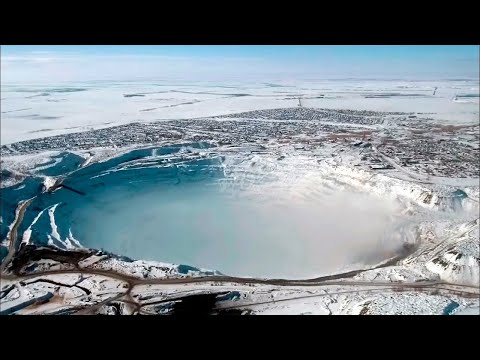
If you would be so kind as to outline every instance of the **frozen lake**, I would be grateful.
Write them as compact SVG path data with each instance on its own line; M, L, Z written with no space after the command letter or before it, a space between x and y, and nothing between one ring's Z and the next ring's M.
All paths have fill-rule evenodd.
M339 271L355 262L357 266L373 265L393 255L398 244L381 242L397 209L394 203L368 195L329 189L328 195L321 197L314 194L311 189L321 190L320 185L315 183L283 182L282 188L268 182L260 194L244 190L240 187L224 185L225 176L222 158L204 144L195 143L183 146L173 146L154 149L136 150L105 162L93 164L70 174L63 183L70 188L61 188L51 194L40 194L26 212L20 232L31 231L30 240L36 243L49 243L63 246L80 242L84 247L103 249L136 259L155 260L217 270L227 275L294 278L314 277ZM59 169L67 170L76 164L75 156L64 154L62 160L41 171L51 173ZM208 156L190 154L196 149L211 151ZM19 191L10 189L5 194L13 198ZM303 191L308 197L298 197Z
M166 190L154 190L138 194L129 199L108 194L98 199L98 203L74 212L72 216L80 228L85 245L92 247L103 247L113 252L140 259L159 260L218 270L229 275L294 278L314 277L339 270L366 255L365 263L373 265L387 257L381 252L388 249L380 247L380 241L387 227L389 213L385 212L386 206L379 201L373 204L365 199L356 198L353 204L344 199L338 204L307 203L297 204L293 203L280 205L248 199L233 198L205 184L192 186L187 189L181 186Z

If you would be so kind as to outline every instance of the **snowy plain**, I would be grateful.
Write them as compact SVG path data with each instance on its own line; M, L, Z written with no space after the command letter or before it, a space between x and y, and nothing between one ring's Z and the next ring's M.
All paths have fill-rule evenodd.
M1 92L1 141L2 145L24 140L108 127L127 123L224 115L253 110L294 107L298 105L298 97L302 98L303 105L309 107L397 112L413 112L424 113L444 124L478 124L478 81L464 80L430 81L370 80L333 80L277 81L269 83L238 82L222 84L205 82L176 82L159 80L138 82L97 82L42 85L15 85L2 83Z

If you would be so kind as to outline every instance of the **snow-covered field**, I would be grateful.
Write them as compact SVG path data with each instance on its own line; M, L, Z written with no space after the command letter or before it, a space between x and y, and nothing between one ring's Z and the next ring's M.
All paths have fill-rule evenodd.
M462 124L478 123L478 100L479 86L477 81L420 81L342 80L281 81L270 83L180 83L162 81L150 82L106 82L54 84L50 86L2 84L1 91L1 143L5 144L28 139L108 127L133 122L143 122L167 119L191 118L231 114L254 110L291 107L298 106L298 96L302 98L303 106L323 108L365 110L391 112L411 112L426 113L441 123ZM476 97L459 97L466 94L476 94Z

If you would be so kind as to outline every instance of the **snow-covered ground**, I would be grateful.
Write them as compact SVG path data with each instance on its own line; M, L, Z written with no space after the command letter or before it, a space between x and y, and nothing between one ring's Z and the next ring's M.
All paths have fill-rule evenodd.
M74 312L111 313L169 313L178 297L218 293L214 312L235 310L253 314L479 314L479 196L478 165L468 155L479 149L474 134L449 132L426 144L427 153L418 155L402 145L411 139L411 129L426 128L415 122L415 117L433 124L479 125L478 98L478 82L458 81L423 82L401 81L296 81L271 84L230 84L145 82L133 83L74 84L37 87L2 85L2 144L137 122L147 125L149 134L169 131L184 138L158 140L145 158L131 160L97 174L91 174L91 179L132 170L157 168L175 162L201 161L215 152L225 176L217 182L222 191L280 207L288 204L288 216L277 216L277 221L294 223L295 217L300 215L302 227L295 233L322 231L337 241L328 246L332 261L335 246L358 250L358 257L340 269L320 275L347 273L332 280L323 278L309 284L288 281L227 278L215 271L158 261L130 260L102 252L88 252L70 231L65 239L60 235L59 203L38 207L17 236L24 252L35 242L32 230L44 217L51 249L39 256L21 253L2 276L0 314L28 314ZM147 146L129 139L147 131L142 125L125 134L123 130L106 130L111 146L72 148L69 153L79 157L64 174L46 175L62 163L63 142L70 138L57 138L54 151L42 146L42 140L30 146L46 150L23 154L21 146L2 159L2 169L14 174L2 181L2 188L15 203L9 204L12 214L2 213L2 224L7 230L1 249L3 254L11 243L11 236L20 215L19 203L37 194L57 191L60 180L94 164L116 158ZM341 112L332 113L331 119L287 121L258 114L259 118L249 119L247 111L261 110L297 108L300 96L303 108L342 109L407 113L395 118L396 114L372 115L353 115L344 123ZM162 145L197 140L205 137L215 145L215 150L200 150L186 147L174 155L160 155L157 151ZM361 239L361 232L369 233L381 216L387 217L389 226L383 230L383 246L377 247L370 241L342 243L343 239ZM420 167L408 166L405 154L439 172L444 171L442 160L450 161L450 175L442 177L420 172ZM447 154L435 148L437 140L459 145ZM295 212L295 206L311 203L322 204L321 208L310 208L309 212ZM202 118L198 121L170 122L165 129L153 121ZM395 154L389 155L383 144L389 141L398 143ZM369 130L376 135L364 134L348 139L350 133ZM381 162L392 167L377 171L371 165ZM381 201L380 213L366 210ZM231 118L211 119L215 116L231 114ZM32 178L39 182L32 185L23 181ZM12 272L14 267L24 275L17 277ZM368 266L359 259L372 257ZM365 163L367 155L377 162ZM303 226L308 224L320 224L320 228ZM61 273L45 274L54 270Z
M462 124L478 122L478 97L469 97L468 102L454 101L456 95L479 93L478 82L472 81L396 81L352 80L347 81L320 80L316 81L279 81L274 84L258 83L237 83L225 84L203 83L141 82L81 83L55 84L51 86L2 84L1 91L1 143L6 144L29 139L101 128L138 121L144 122L166 119L191 118L231 114L254 110L293 107L298 104L298 97L302 98L302 106L322 108L424 113L442 123Z
M34 314L79 313L129 314L139 312L145 314L162 314L174 311L175 303L183 302L186 297L217 294L213 307L206 310L215 314L235 310L243 313L263 315L276 314L360 315L371 314L427 314L448 315L456 313L478 315L479 300L478 290L440 283L436 285L436 279L427 271L422 274L396 267L371 270L363 273L358 277L336 281L325 281L309 285L293 284L281 286L231 279L214 280L213 272L190 268L188 272L175 265L151 262L121 260L104 253L87 255L79 264L79 271L51 259L26 263L23 269L31 268L31 264L37 264L36 272L71 269L62 274L40 275L24 279L22 283L3 278L0 308L0 314ZM112 277L107 273L112 269L116 270Z

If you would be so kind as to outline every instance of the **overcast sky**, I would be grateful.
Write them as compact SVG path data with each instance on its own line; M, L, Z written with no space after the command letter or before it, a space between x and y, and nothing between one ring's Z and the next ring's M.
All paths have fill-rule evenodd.
M345 78L393 78L417 80L422 79L479 78L479 46L473 46L271 46L99 46L1 46L1 83L25 83L103 80L169 79L190 80L214 80L212 81L251 79L291 80L316 78L320 79Z

